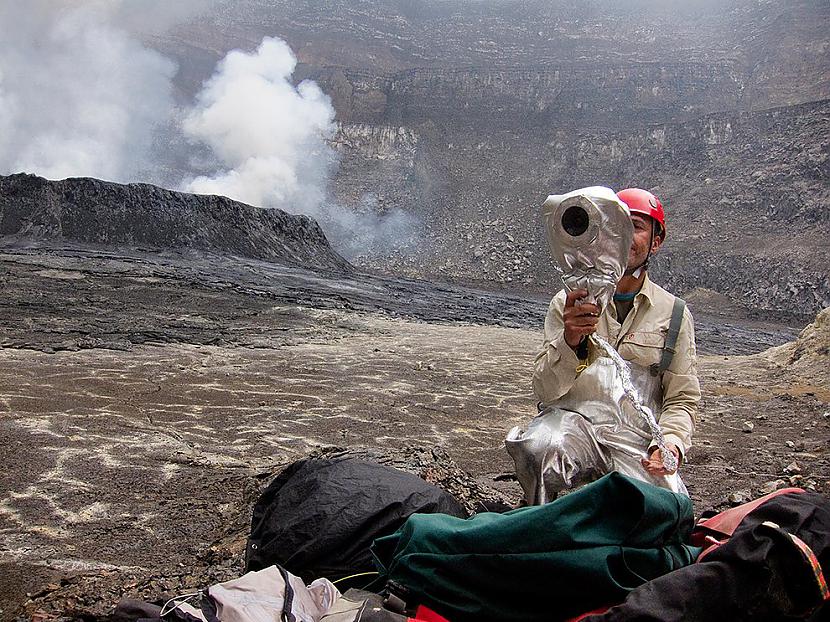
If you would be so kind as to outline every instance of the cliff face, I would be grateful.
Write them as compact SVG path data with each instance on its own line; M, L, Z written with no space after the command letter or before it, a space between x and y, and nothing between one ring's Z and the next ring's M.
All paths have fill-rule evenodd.
M366 72L331 68L302 67L299 77L314 79L331 96L340 121L347 122L415 124L431 119L483 126L496 122L520 126L555 123L559 125L581 126L587 122L603 126L614 126L634 122L687 120L710 112L750 108L750 98L745 75L733 62L711 64L694 63L618 65L601 65L560 63L550 66L512 68L414 69L388 76L371 75Z
M8 239L61 240L104 245L204 250L277 262L285 265L328 270L349 271L352 267L331 248L318 224L310 217L290 215L280 210L255 208L223 197L194 195L166 190L146 184L123 185L89 178L80 178L51 181L33 175L17 174L0 178L0 234Z
M830 280L828 276L830 221L828 175L830 101L765 111L715 113L680 123L647 123L616 127L529 124L524 130L493 123L489 128L430 121L411 126L341 126L340 137L361 131L364 142L336 139L344 161L335 185L342 202L357 201L362 192L374 191L379 207L396 206L423 216L423 254L357 258L363 263L407 272L462 279L478 279L547 290L557 288L540 222L539 207L548 193L600 183L617 188L640 184L655 190L665 203L669 221L669 240L653 264L655 278L682 294L701 286L728 294L754 313L783 312L806 318L830 303Z
M417 241L411 249L356 257L365 266L419 276L481 281L548 292L558 287L539 220L539 208L546 195L595 184L647 187L659 194L669 213L669 240L653 264L655 278L681 294L703 287L724 293L754 314L791 314L805 319L830 302L828 235L830 231L830 70L829 4L818 0L797 0L783 4L764 0L661 2L646 0L579 2L552 0L465 2L450 0L331 0L323 6L311 0L227 0L219 13L156 44L167 51L250 47L264 34L286 38L301 60L295 79L313 78L332 99L340 126L333 144L340 154L340 168L331 190L340 203L362 209L368 194L379 212L400 208L422 223ZM178 78L184 86L194 77L184 69Z
M198 62L235 46L250 47L266 35L278 35L291 45L302 64L312 67L339 67L388 76L413 69L526 68L536 70L570 64L613 66L652 63L667 65L732 63L742 71L752 107L780 106L830 97L830 78L826 70L830 57L826 29L830 6L822 0L793 0L783 3L772 0L689 0L685 2L662 2L658 0L596 0L576 3L572 0L326 0L219 0L210 14L153 43L159 47L189 60L181 77L186 83L197 82Z

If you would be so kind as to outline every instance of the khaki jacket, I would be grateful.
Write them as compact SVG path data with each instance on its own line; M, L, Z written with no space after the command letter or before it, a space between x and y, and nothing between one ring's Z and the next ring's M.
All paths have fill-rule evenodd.
M598 320L597 334L613 345L625 360L644 366L659 363L671 316L674 296L652 282L646 277L644 283L622 325L617 321L615 305L611 304L603 312ZM661 411L654 413L667 442L675 444L684 456L691 444L701 392L698 378L693 318L687 306L685 310L671 365L661 376L661 385L663 394ZM573 385L580 362L574 351L564 340L563 315L566 293L563 289L552 300L545 320L543 349L537 356L534 363L533 388L537 399L547 406L567 393ZM589 350L589 362L600 355L592 344Z

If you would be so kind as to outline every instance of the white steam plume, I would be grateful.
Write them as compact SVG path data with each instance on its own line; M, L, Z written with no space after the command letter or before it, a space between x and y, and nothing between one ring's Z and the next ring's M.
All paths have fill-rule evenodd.
M363 196L358 210L353 211L331 204L324 206L323 210L326 217L324 221L327 235L336 241L338 251L350 258L378 253L382 254L394 250L407 254L413 253L420 222L406 211L394 208L381 214L377 210L377 200L375 196L368 194Z
M31 172L55 179L70 176L92 176L119 181L135 181L145 176L153 166L151 152L156 128L165 123L172 111L171 80L177 68L173 62L150 50L112 21L120 15L121 2L90 2L83 4L54 0L29 0L25 2L2 2L0 6L0 173Z
M324 199L325 188L335 153L324 142L334 134L334 111L328 98L315 83L306 81L295 88L289 81L297 61L287 44L277 38L265 38L255 53L250 54L237 50L231 51L219 64L216 71L197 98L197 106L184 121L184 129L187 134L209 145L227 169L213 175L197 177L185 185L188 191L207 194L220 194L258 206L276 207L303 212L315 211Z
M233 50L218 64L216 72L197 97L197 106L187 115L183 129L192 138L208 145L221 163L221 170L185 181L182 187L191 192L222 195L260 207L278 207L290 212L307 214L317 219L340 251L348 253L404 244L414 226L413 220L402 212L381 216L370 213L356 214L328 199L327 186L337 164L336 152L326 143L336 132L335 112L329 99L313 81L304 81L296 86L290 81L297 61L289 46L280 39L265 37L254 53Z
M326 143L335 133L334 111L329 100L313 81L294 86L290 80L297 61L288 46L278 39L265 38L256 53L230 52L205 86L192 110L177 110L172 94L176 64L140 42L214 5L217 0L82 0L35 0L0 2L0 174L30 172L54 179L72 176L91 176L119 182L144 181L165 185L187 178L182 186L191 191L223 194L261 207L275 207L316 217L339 249L345 252L378 250L400 244L412 228L412 220L401 212L377 217L374 205L364 202L358 215L327 199L327 186L337 164L336 152ZM188 166L180 154L185 135L191 140ZM209 165L197 164L207 148L213 155Z

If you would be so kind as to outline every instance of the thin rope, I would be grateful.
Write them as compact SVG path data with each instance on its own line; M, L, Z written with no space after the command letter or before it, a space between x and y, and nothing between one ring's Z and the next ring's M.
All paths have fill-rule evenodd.
M163 617L169 614L183 604L191 600L195 597L200 595L200 592L194 592L194 593L177 596L174 597L165 602L158 616L163 618ZM173 602L175 605L168 610L167 607Z
M363 576L376 576L380 573L376 571L370 571L368 572L364 572L351 575L332 581L332 584L336 585L336 584L346 580L355 578Z

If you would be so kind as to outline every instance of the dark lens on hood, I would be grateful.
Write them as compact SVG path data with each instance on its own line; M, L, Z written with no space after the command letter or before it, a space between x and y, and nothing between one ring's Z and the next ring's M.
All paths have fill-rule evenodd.
M574 237L579 236L586 232L589 226L589 216L586 210L579 206L575 205L566 209L562 215L561 222L562 226L566 233Z

